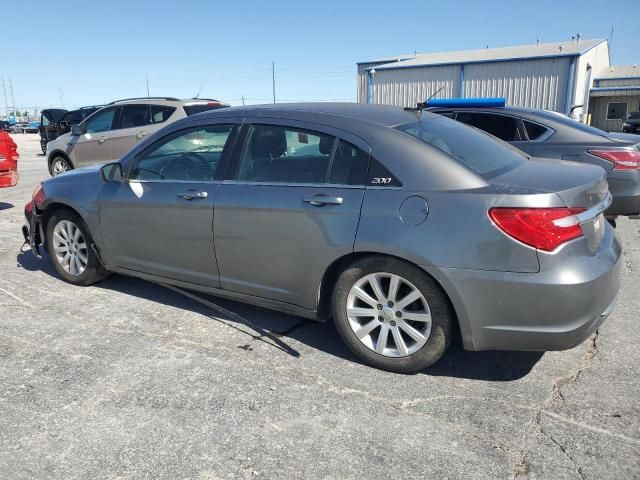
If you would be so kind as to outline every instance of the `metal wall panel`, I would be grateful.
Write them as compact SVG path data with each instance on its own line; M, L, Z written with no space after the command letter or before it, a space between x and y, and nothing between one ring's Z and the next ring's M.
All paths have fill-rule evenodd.
M402 106L413 106L427 99L443 86L445 88L434 98L459 97L460 65L424 67L398 69L377 69L371 85L372 103ZM366 102L366 92L363 98ZM366 90L366 77L364 85Z
M552 58L539 60L521 60L508 62L473 64L465 65L464 74L464 97L505 97L508 105L554 110L562 112L565 110L570 59L566 58Z
M640 76L635 78L617 79L597 79L595 87L611 87L634 86L640 86Z
M634 111L640 111L640 93L635 92L631 95L614 95L612 91L611 95L591 97L589 107L589 111L591 115L591 125L602 130L618 132L622 130L622 120L607 120L607 111L609 102L624 102L628 104L627 113Z

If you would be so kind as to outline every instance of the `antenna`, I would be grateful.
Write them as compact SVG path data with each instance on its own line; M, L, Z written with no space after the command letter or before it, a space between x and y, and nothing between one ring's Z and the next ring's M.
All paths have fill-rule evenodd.
M427 108L428 102L446 87L442 85L442 87L435 91L426 101L417 103L416 107L405 107L404 109L405 111L414 112L418 114L419 117L421 113L424 108Z
M275 61L272 61L272 80L273 100L274 105L276 102L276 96L275 77Z
M205 86L204 83L203 85L199 90L195 96L194 99L198 99L201 93Z

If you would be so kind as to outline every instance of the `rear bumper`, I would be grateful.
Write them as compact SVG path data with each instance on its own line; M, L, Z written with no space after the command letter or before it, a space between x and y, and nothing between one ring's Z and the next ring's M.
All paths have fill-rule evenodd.
M19 178L19 175L17 171L9 171L7 172L0 172L0 188L9 187L15 186L18 182Z
M540 273L522 273L453 269L440 269L454 293L449 292L459 317L465 349L473 350L527 350L540 351L569 349L583 342L603 323L611 312L620 286L621 250L611 227L607 227L603 243L595 255L567 256L556 261L552 259L540 260L543 267Z
M613 199L612 204L605 213L608 215L620 215L627 216L640 214L640 170L628 171L612 171L608 173L607 180Z

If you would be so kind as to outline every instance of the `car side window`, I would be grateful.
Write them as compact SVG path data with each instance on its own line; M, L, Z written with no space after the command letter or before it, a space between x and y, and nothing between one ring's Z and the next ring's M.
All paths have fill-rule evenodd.
M259 182L308 183L326 183L331 155L336 137L316 132L290 127L271 125L251 125L241 156L237 180Z
M98 112L91 118L87 122L85 130L86 133L95 133L107 131L112 129L114 119L116 111L116 107L112 108L108 108Z
M214 179L225 145L233 128L232 124L200 126L175 132L156 143L137 157L129 178L141 180L172 180L195 181L210 181Z
M154 124L165 122L173 113L176 109L175 107L159 105L150 105L150 115L151 123Z
M367 170L369 161L369 154L359 148L344 140L339 140L331 166L329 178L329 183L333 184L350 185L364 185L366 181Z
M547 132L547 128L543 126L524 120L523 121L528 138L531 142L539 138Z
M150 124L149 111L148 105L144 104L135 104L131 105L123 105L122 112L120 118L120 123L119 127L123 129L145 126Z
M509 116L486 113L464 112L458 112L456 119L460 122L473 126L480 129L505 141L518 141L523 140L519 132L517 119Z

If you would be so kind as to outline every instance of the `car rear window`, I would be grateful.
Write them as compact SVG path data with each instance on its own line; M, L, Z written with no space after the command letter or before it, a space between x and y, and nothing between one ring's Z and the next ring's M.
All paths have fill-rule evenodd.
M205 103L189 105L184 105L184 109L187 116L189 116L207 111L213 110L226 107L227 105L216 102L212 102L208 103Z
M501 174L514 168L526 161L524 156L501 142L478 130L444 117L439 116L434 118L424 118L414 122L397 126L396 129L416 138L427 144L440 150L449 155L454 159L485 179Z

